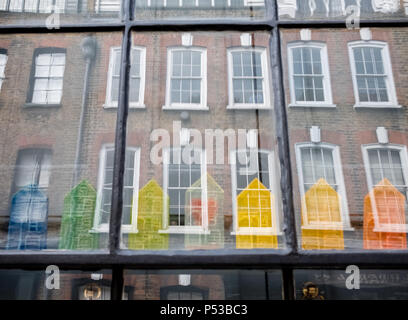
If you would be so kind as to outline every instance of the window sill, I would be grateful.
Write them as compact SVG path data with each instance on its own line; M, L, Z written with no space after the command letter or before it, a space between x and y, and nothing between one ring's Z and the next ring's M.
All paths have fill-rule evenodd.
M104 228L93 228L89 230L89 233L96 234L103 233L107 233L110 231Z
M353 227L347 226L327 225L318 225L314 226L310 225L308 226L302 226L301 229L304 230L324 230L343 231L355 231L355 229Z
M194 234L209 235L210 233L211 232L202 228L195 228L181 227L171 228L170 226L170 228L158 231L159 234Z
M197 106L193 105L189 106L185 105L186 106L178 105L165 105L161 108L164 110L168 110L183 111L209 111L209 107L208 106L204 106L198 105Z
M227 105L227 110L271 110L272 108L271 106L265 105L248 104L246 105Z
M298 108L336 108L336 104L323 103L321 104L308 104L296 103L294 103L289 104L289 107Z
M234 231L230 233L231 235L242 236L254 235L269 236L279 236L283 235L283 232L279 230L280 231L274 231L269 228L266 230L262 230L258 229L239 231Z
M23 108L28 108L26 109L35 108L59 108L63 105L59 104L48 104L30 103L25 103L23 106Z
M355 104L354 107L356 109L401 109L402 107L401 105L387 104Z
M397 224L393 224L389 225L385 225L373 228L373 232L378 232L395 233L407 233L408 231L408 226L407 224L395 225Z
M98 234L105 233L109 233L109 229L103 228L93 228L89 230L89 233ZM123 228L123 225L122 228L121 233L124 234L136 234L139 232L138 229Z
M146 108L145 104L129 104L129 110L134 109L144 109ZM104 104L103 107L105 109L117 109L118 107L118 105L116 104Z

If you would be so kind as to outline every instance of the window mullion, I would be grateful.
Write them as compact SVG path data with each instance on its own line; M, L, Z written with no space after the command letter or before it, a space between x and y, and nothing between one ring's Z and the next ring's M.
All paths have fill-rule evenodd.
M271 63L272 80L275 85L274 103L275 111L275 127L277 139L277 144L280 166L280 184L282 200L283 224L283 230L285 230L286 244L289 250L293 253L297 253L297 239L293 198L292 189L292 178L290 154L290 147L285 97L281 48L280 33L279 27L277 26L272 29L269 41L269 51ZM276 1L268 1L273 7L273 19L276 19L278 12ZM287 293L292 296L294 293Z
M114 161L112 187L112 194L111 211L109 227L109 248L110 254L115 254L120 248L120 241L122 214L124 177L125 167L126 143L126 135L127 119L129 103L128 99L129 95L129 81L130 70L131 52L131 29L127 26L124 31L121 53L120 79L119 84L117 118L116 125L115 140ZM125 18L128 19L130 11L130 0L125 0L125 6L128 10L125 14Z

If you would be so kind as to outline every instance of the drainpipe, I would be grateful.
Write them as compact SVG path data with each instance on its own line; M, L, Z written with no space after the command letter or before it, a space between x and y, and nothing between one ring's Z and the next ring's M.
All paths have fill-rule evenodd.
M83 137L85 116L87 109L87 102L89 87L89 81L91 66L96 54L96 40L92 37L87 37L82 40L81 47L83 56L86 61L86 66L84 80L84 85L82 95L81 111L78 132L77 138L75 159L73 181L72 180L73 187L77 185L80 175L81 169L80 167L81 149Z

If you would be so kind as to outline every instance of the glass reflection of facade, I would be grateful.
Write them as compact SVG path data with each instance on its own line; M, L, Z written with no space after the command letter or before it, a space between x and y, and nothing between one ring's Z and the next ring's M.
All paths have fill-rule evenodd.
M61 0L0 0L0 38L0 228L0 266L0 299L45 299L118 300L295 299L312 300L335 299L406 299L408 256L407 252L408 212L408 95L407 78L408 0ZM62 290L57 293L44 286L46 264L60 267ZM362 291L348 292L346 266L359 266ZM33 261L45 265L44 269L24 270ZM112 254L117 259L112 270Z

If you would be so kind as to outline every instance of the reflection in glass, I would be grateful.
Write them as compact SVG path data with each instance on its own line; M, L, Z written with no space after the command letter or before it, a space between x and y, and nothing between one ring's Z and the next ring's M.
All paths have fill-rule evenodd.
M279 232L278 215L275 205L274 192L274 184L272 158L272 153L265 151L257 151L255 148L250 150L239 150L234 152L236 163L233 172L233 185L235 185L236 203L236 222L236 247L241 249L246 248L278 248L278 236Z
M129 101L130 107L143 107L144 94L145 68L145 60L146 48L142 47L132 47L131 54L130 84L129 87ZM105 107L117 107L118 103L121 56L121 47L112 47L110 53L110 57L107 86Z
M279 16L282 19L318 19L327 20L335 18L343 18L353 13L355 17L374 18L398 18L403 17L407 13L404 9L399 0L278 0Z
M248 270L160 270L156 271L152 270L125 270L124 283L125 287L133 288L133 294L131 299L138 300L249 300L282 300L282 280L280 271Z
M128 235L128 249L168 249L168 234L159 233L159 231L163 229L163 205L169 203L168 197L164 198L165 196L162 189L155 180L150 180L146 185L139 190L139 194L137 216L137 224L131 223L137 228Z
M121 0L86 0L84 1L74 0L0 0L0 23L5 24L20 23L27 24L35 22L45 23L47 27L53 28L58 27L60 23L66 23L71 24L82 21L87 22L92 21L97 22L102 19L105 20L118 19L121 11Z
M96 202L96 191L88 181L84 180L76 186L64 199L64 210L61 221L61 229L60 234L59 249L97 249L98 245L98 234L90 232L93 226L93 222Z
M59 270L59 287L57 290L55 278L51 276L56 274L56 269L47 274L45 270L23 270L12 269L8 270L0 270L0 300L110 300L111 272L108 270L97 270L92 273L90 272L71 270ZM124 299L126 299L132 294L132 288L124 287Z
M195 225L204 218L206 222L208 219L208 233L190 234L185 234L185 245L186 249L215 249L223 247L224 239L223 205L224 199L224 192L212 176L207 174L204 176L197 180L186 192L185 199L186 221L188 225ZM207 185L206 192L207 199L203 199L201 186L204 182ZM203 218L203 214L208 216Z
M103 108L105 82L109 67L109 53L111 47L120 44L121 33L81 35L77 33L49 34L30 33L17 35L3 34L0 41L8 46L0 52L7 52L7 64L2 73L8 76L2 81L1 100L1 146L6 151L1 154L1 172L3 183L0 192L1 248L11 250L37 250L41 249L88 250L106 248L112 189L113 149L116 115ZM130 225L133 192L138 190L136 174L135 179L126 179L126 190L131 189L130 196L125 198L127 212L124 216L125 225ZM132 166L138 164L138 159L129 150L130 164L127 168L132 178L136 170ZM107 154L99 152L106 145L111 145L111 152ZM106 168L102 165L98 166L99 158L106 159ZM99 227L106 224L106 231ZM100 178L98 186L98 171Z
M206 87L205 78L206 69L204 65L206 53L205 49L200 48L190 49L173 49L169 49L168 69L170 85L170 95L167 99L166 106L171 107L182 107L183 105L200 106L206 107L203 97L202 89Z
M407 194L408 186L408 160L407 153L408 137L406 133L407 121L405 110L400 106L406 104L405 87L399 79L403 74L401 67L407 63L403 54L404 48L395 32L406 33L405 28L389 30L373 28L357 31L319 28L298 30L281 28L282 39L283 61L287 61L285 78L286 98L291 101L287 108L289 135L293 152L291 156L293 173L297 167L297 175L292 175L299 189L294 188L294 199L299 247L306 250L326 249L349 250L374 249L407 249L406 241L408 210ZM321 85L323 81L325 103L317 99ZM362 10L368 6L373 10L374 1L361 1ZM380 1L385 9L392 1ZM304 6L309 6L313 1L304 1ZM279 1L288 5L295 1ZM314 13L319 10L317 1ZM301 8L297 0L296 9ZM336 1L325 1L330 5ZM344 1L347 7L351 1Z
M344 185L343 178L341 172L337 148L335 146L324 144L320 146L316 144L312 145L303 143L297 145L297 151L299 171L301 176L302 210L301 216L302 244L302 248L306 250L321 249L344 249L344 241L343 228L347 222L347 206L345 202L343 204L339 192L343 191Z
M204 230L208 228L208 219L206 206L202 206L198 211L199 215L193 218L193 212L197 212L197 208L186 213L186 193L190 190L190 196L193 191L198 194L198 199L206 203L207 189L207 182L204 175L205 170L203 160L205 158L203 150L198 149L178 148L168 150L169 161L165 167L165 175L168 175L168 179L167 192L170 198L169 215L167 224L169 228L174 230L189 229L202 229ZM187 154L190 161L185 161ZM199 184L195 182L202 177ZM187 199L192 201L194 199Z
M262 67L261 60L261 52L241 51L231 51L233 67L233 74L232 78L234 97L234 104L264 104Z
M375 186L365 198L364 205L364 249L407 249L406 230L406 224L405 211L406 197L386 178Z
M43 48L35 53L35 68L32 80L33 85L32 92L28 92L33 95L27 101L37 104L60 104L62 93L63 88L62 88L65 65L65 49L54 48L44 49Z
M13 196L11 203L10 217L9 224L7 249L11 250L40 249L46 249L47 218L48 212L48 198L39 190L38 185L29 185L24 187Z
M294 270L295 286L295 296L297 300L382 300L386 299L393 300L408 300L408 273L404 270L376 270L360 269L358 274L354 274L346 273L345 270L316 270L311 269L307 270ZM359 283L359 288L351 290L349 277L356 277L350 282L355 284Z
M196 18L205 19L220 18L255 19L262 19L265 15L265 0L135 0L135 11L136 19L176 19L181 17L189 19Z
M273 108L269 102L274 100L270 85L269 58L269 34L265 32L246 33L234 32L157 32L141 33L132 33L132 44L134 48L145 48L146 54L140 57L140 66L145 65L147 70L145 80L144 108L137 108L129 112L127 130L127 148L140 148L140 184L143 188L143 195L137 195L137 190L133 191L132 221L129 231L126 225L122 225L122 248L137 250L197 250L236 249L279 249L284 247L284 236L281 230L281 214L279 188L275 187L277 168ZM235 153L238 149L239 158L245 158L248 150L255 146L254 159L237 161ZM238 95L248 98L246 102L231 104ZM240 87L233 87L233 81L239 81ZM125 172L125 182L131 173ZM124 194L124 201L132 196Z
M305 208L307 212L302 212L302 249L308 250L317 249L344 249L344 240L341 217L339 195L322 177L306 192L302 202L302 209Z

